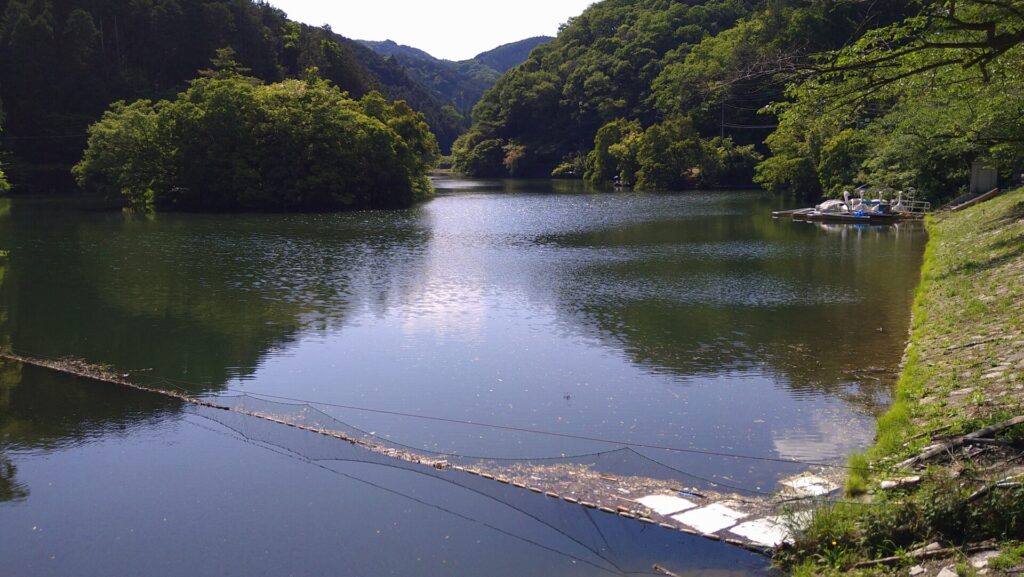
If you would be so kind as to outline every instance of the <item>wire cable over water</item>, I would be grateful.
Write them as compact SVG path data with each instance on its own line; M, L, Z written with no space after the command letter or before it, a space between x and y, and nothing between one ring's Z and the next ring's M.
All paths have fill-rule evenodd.
M225 388L222 393L216 393L212 398L220 398L225 393L290 402L298 405L319 406L406 418L552 437L592 442L627 447L649 449L714 457L833 469L852 470L856 468L842 463L794 459L737 453L725 451L644 443L579 434L552 431L535 428L511 426L392 410L310 400L258 392ZM196 395L194 391L179 385L185 385L202 389L213 389L212 385L192 382L149 374L153 379L165 385L170 386L188 396ZM58 362L65 359L24 353L11 349L12 354L20 357Z
M52 359L11 353L0 353L0 357L69 374L177 399L212 414L217 421L242 419L271 429L262 432L267 443L281 445L272 439L286 437L296 431L305 433L301 446L289 450L313 462L336 460L333 456L344 447L361 450L363 457L405 468L442 471L455 469L487 482L559 498L605 512L652 522L638 499L649 495L681 494L709 502L739 500L759 514L770 514L794 500L785 496L740 486L688 472L639 453L636 449L658 450L711 457L847 469L841 465L631 442L592 436L502 425L335 403L323 403L276 395L233 390L202 396L179 385L197 385L150 374L145 375L147 379L162 383L165 388L144 385L129 379L131 375L73 359ZM567 439L601 443L617 447L610 450L570 456L534 458L493 458L430 450L399 443L351 425L319 408L325 407ZM699 489L681 486L679 480L683 477L699 481L706 486ZM752 501L740 495L718 493L721 488L759 497ZM237 431L241 428L221 422Z

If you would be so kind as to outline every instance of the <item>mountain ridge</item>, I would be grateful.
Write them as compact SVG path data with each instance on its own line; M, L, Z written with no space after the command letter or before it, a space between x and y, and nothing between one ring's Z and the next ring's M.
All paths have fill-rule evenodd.
M406 69L412 78L432 91L434 96L443 102L450 103L461 117L469 118L473 108L487 90L497 82L501 75L525 60L533 49L550 41L553 37L537 36L502 45L481 53L471 59L456 61L437 58L425 51L414 47L400 44L392 40L376 41L358 40L354 41Z

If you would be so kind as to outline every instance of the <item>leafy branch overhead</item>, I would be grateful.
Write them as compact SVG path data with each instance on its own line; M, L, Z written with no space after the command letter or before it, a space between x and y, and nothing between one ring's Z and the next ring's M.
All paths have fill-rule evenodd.
M848 83L846 93L865 96L868 91L875 90L914 76L947 67L957 67L966 71L974 71L981 80L988 81L1002 58L1024 42L1024 0L938 0L924 3L920 13L895 25L871 30L850 47L820 56L811 71L821 82Z
M1024 21L1024 3L1020 0L946 0L923 2L916 13L891 25L872 29L848 47L820 55L788 89L789 101L772 108L780 117L780 128L767 139L772 155L759 168L759 181L771 189L806 189L835 193L857 181L920 189L935 197L954 197L967 184L970 165L977 159L995 166L1008 177L1020 171L1024 150Z

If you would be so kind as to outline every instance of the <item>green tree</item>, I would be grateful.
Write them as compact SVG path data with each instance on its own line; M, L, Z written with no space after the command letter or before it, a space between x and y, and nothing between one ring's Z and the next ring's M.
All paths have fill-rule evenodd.
M657 190L670 189L680 189L686 187L694 176L693 169L700 165L701 147L699 136L688 119L675 119L649 127L644 133L637 152L637 162L638 166L636 188Z
M73 168L73 173L80 184L109 194L123 196L131 207L148 209L153 207L158 191L168 190L173 177L168 173L171 141L166 137L166 123L161 117L157 108L166 109L169 103L156 104L147 100L140 100L130 104L119 102L113 104L100 120L89 129L89 145L81 162Z
M613 154L611 149L616 145L620 145L628 137L643 132L639 121L619 118L606 124L599 129L595 137L594 148L587 155L587 170L585 176L587 180L596 183L607 183L618 177L625 182L632 182L635 168L629 163L635 159L635 154Z
M703 187L732 186L744 186L752 181L756 164L763 158L752 145L738 146L730 138L701 139L701 152L698 168L698 184Z
M10 185L6 178L6 176L3 171L2 167L0 167L0 195L7 194L10 190ZM0 134L2 134L4 116L3 105L2 101L0 101Z
M462 174L473 175L481 177L498 177L504 175L506 169L504 165L505 156L504 149L506 142L495 138L486 138L484 134L478 130L470 130L456 140L452 147L453 165L454 170Z
M197 79L173 101L117 103L89 131L89 144L82 159L73 171L81 186L125 198L126 205L144 209L220 212L364 209L405 207L433 192L425 173L437 159L437 144L422 116L403 103L389 103L374 92L358 102L324 80L311 76L305 81L292 80L266 85L221 65L220 70Z
M779 129L768 139L773 155L758 166L758 179L771 189L834 193L855 180L872 184L915 188L936 199L954 196L967 185L967 173L973 160L983 159L1000 167L1007 175L1024 155L1024 86L1019 71L1024 68L1024 8L1018 0L935 0L920 3L919 12L892 24L871 29L849 47L821 55L807 77L790 87L791 102L776 107L782 111Z

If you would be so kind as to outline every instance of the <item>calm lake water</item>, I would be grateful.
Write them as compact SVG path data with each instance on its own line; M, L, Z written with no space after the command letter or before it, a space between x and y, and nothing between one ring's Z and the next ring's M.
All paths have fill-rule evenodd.
M507 459L561 457L610 451L629 443L783 459L835 462L869 442L902 352L925 239L921 227L830 227L770 218L786 202L760 193L589 194L570 182L441 180L438 199L404 212L332 215L128 216L61 199L0 199L0 304L0 346L41 357L73 356L111 365L145 382L213 395L257 394L311 402L342 422L418 450ZM164 398L89 383L7 363L0 366L0 546L5 575L480 575L587 575L649 571L655 562L681 573L749 574L764 571L764 560L723 546L527 495L497 495L346 455L324 464L227 427L200 411ZM638 448L643 455L686 475L685 483L754 492L774 490L777 480L802 469L792 464ZM606 441L533 434L520 430L538 430ZM448 419L441 422L351 408ZM448 421L486 423L518 430L470 426Z

